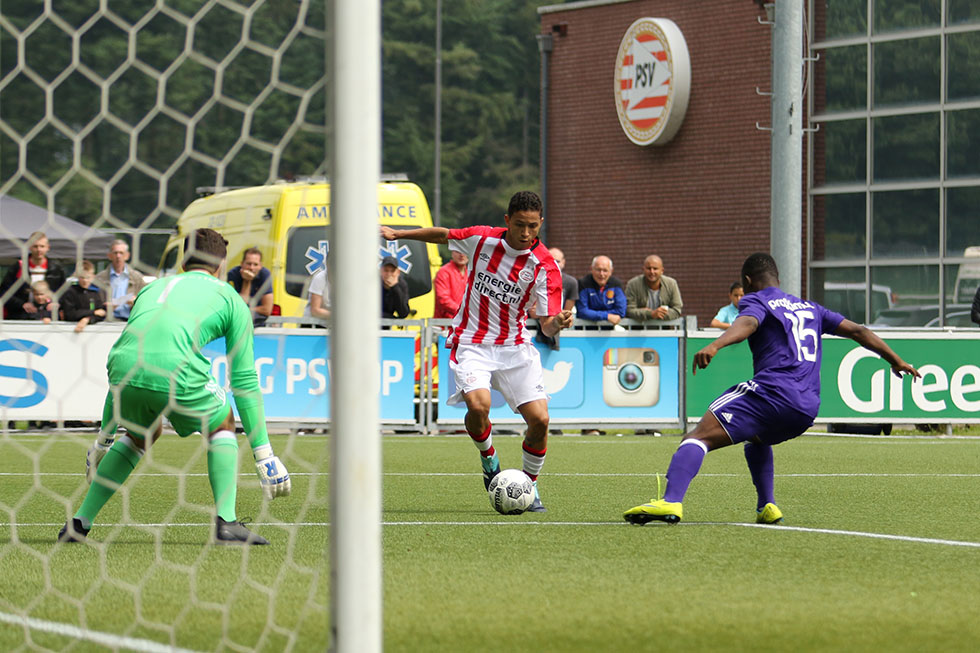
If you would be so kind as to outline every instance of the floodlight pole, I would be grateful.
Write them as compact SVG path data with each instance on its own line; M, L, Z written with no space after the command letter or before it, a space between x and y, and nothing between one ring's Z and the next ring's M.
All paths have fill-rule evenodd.
M436 30L435 63L434 129L434 180L433 203L433 224L437 227L441 227L441 132L442 110L442 0L437 0L436 7Z
M780 274L780 287L786 292L800 297L801 291L802 239L802 173L803 99L802 95L803 39L802 2L798 0L775 0L772 34L771 163L771 253L776 261Z
M335 0L326 4L332 9L330 67L333 148L331 166L331 235L330 262L333 311L330 348L331 364L330 508L331 618L331 649L340 653L372 653L382 651L381 456L379 421L379 337L380 313L377 303L364 300L379 295L378 256L377 186L380 176L381 119L380 98L380 0Z

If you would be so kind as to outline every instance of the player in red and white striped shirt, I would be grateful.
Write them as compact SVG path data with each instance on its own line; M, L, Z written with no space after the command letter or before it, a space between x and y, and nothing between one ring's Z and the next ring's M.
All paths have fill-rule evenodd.
M468 408L464 426L480 451L485 488L501 468L493 446L489 416L492 387L500 392L514 411L521 414L528 426L523 445L523 469L535 484L535 499L529 511L545 512L537 490L537 479L546 455L549 417L539 354L525 325L530 308L535 307L541 329L547 336L553 336L573 321L571 311L562 310L562 273L547 249L537 238L542 222L542 202L536 193L521 190L511 198L505 220L506 228L479 226L453 230L436 227L398 231L382 225L381 234L388 240L408 239L449 245L450 249L466 254L469 258L466 287L461 305L454 318L448 342L451 369L455 377L457 392L447 401L451 405L463 400Z

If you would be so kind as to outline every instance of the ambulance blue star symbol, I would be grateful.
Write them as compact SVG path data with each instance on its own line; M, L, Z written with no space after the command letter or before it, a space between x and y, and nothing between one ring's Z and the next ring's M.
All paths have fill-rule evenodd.
M410 261L411 253L410 249L405 245L400 245L396 242L389 242L379 247L379 258L382 259L387 256L391 256L395 258L398 263L399 269L406 273L410 272L413 266L412 262Z
M305 266L309 274L313 274L326 266L326 261L329 251L329 241L325 240L320 240L317 244L317 248L310 246L304 255L311 261Z

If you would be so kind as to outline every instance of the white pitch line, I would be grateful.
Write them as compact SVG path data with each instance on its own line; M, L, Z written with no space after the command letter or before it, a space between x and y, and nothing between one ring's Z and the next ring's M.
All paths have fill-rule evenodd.
M818 473L793 473L775 474L775 478L980 478L980 473ZM623 473L554 472L545 474L549 477L598 478L654 478L664 474L623 472ZM478 476L480 472L385 472L382 476L399 477L467 477ZM0 472L0 477L82 477L79 472ZM700 473L697 477L738 478L747 477L747 473ZM290 477L329 477L329 472L290 472ZM130 477L174 477L173 473L135 472ZM180 473L181 477L207 477L207 473ZM239 478L253 478L254 474L247 472L239 474Z
M122 649L134 651L141 653L197 653L191 650L172 646L148 640L95 631L64 623L48 621L30 617L0 612L0 622L6 623L27 628L34 631L40 631L63 636L77 640L86 640L116 650Z
M973 548L980 548L980 542L964 541L834 529L827 529L781 525L770 525L741 522L680 522L680 526L690 527L703 526L730 526L792 532L814 533L928 544ZM492 521L383 521L380 525L393 527L404 526L422 526L426 527L443 526L457 527L462 526L511 527L527 526L574 527L622 527L631 525L623 521L544 521L516 518ZM169 524L159 523L134 523L132 524L98 524L104 527L126 526L145 528L173 528L178 527L201 528L212 528L212 524L194 523L190 524L176 523ZM251 522L250 527L268 526L284 528L305 527L330 527L330 522L264 523ZM19 523L18 527L47 527L54 528L64 524L59 523ZM648 528L670 528L668 524L652 524ZM11 525L0 522L0 529Z
M893 440L896 441L902 440L909 441L935 441L976 440L980 439L979 435L880 435L858 434L838 433L818 432L810 432L804 435L811 436L817 436L825 438L864 439L883 441Z
M854 531L803 527L780 525L770 525L747 523L725 523L725 525L786 531L839 535L919 543L938 544L963 547L980 548L980 542L976 542L929 538Z
M980 548L980 542L961 541L953 540L841 530L812 528L735 522L681 522L682 526L731 526L829 534L919 543L976 548ZM411 522L382 522L387 526L436 526L440 525L491 526L521 526L526 525L559 526L630 526L625 522L561 522L521 521L467 522ZM653 527L669 527L669 525L657 525Z

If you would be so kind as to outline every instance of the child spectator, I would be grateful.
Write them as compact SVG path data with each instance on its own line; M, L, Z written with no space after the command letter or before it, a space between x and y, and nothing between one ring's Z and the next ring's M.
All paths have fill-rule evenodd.
M739 314L739 301L744 294L744 290L741 282L734 282L730 287L729 295L730 303L719 310L715 317L711 320L710 327L717 328L727 329Z
M52 295L50 285L45 281L35 281L31 286L31 290L36 311L29 314L29 319L38 320L45 324L50 324L52 321L52 309L57 310L56 306L52 301Z
M93 284L95 273L94 266L89 260L84 260L76 273L77 283L66 290L61 299L62 318L67 321L77 322L74 332L79 333L90 323L98 323L106 318L105 292Z

